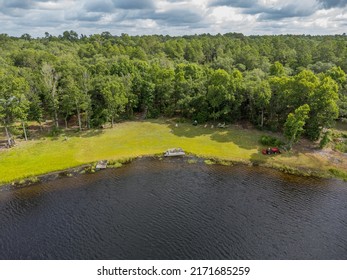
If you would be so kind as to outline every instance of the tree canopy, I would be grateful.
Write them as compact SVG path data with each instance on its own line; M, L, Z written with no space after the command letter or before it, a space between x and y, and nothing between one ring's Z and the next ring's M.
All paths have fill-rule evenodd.
M15 121L26 122L30 120L41 122L45 119L52 119L57 128L63 122L67 128L70 120L76 117L79 129L96 127L108 122L131 118L136 114L143 114L147 117L180 116L204 122L211 121L235 122L246 119L261 128L285 132L293 144L301 132L314 141L319 138L324 128L329 128L337 118L347 118L347 39L346 35L326 36L247 36L231 33L213 36L209 34L175 37L157 35L147 36L130 36L126 34L115 36L108 32L88 36L80 36L72 29L57 37L47 34L43 37L34 39L27 33L20 37L0 36L1 49L0 56L0 121L7 131ZM305 118L300 118L298 114L304 110Z

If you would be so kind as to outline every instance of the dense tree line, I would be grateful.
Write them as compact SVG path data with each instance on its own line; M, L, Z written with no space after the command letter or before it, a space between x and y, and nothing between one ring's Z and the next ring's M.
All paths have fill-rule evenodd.
M158 36L129 36L125 34L114 36L107 32L90 36L80 35L73 31L66 31L58 37L45 33L45 37L33 39L29 34L23 34L19 39L0 34L0 120L5 129L9 144L11 140L11 125L16 121L21 121L25 135L26 122L33 120L41 124L45 119L52 119L57 129L63 122L67 128L70 118L77 117L79 129L97 127L109 121L112 125L119 119L130 119L139 112L148 118L180 116L201 122L214 121L233 122L246 119L259 127L277 131L283 131L292 145L303 132L311 140L320 139L323 129L330 127L336 118L347 118L347 92L346 81L347 61L347 39L346 35L326 36L246 36L234 33L213 36L208 34L182 37Z

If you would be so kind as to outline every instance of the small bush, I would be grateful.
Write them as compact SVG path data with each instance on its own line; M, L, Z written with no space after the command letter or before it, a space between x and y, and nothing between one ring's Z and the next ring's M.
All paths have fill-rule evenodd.
M347 179L347 173L343 171L336 169L332 169L334 168L330 169L329 168L330 173L336 177L342 179L346 181Z
M28 182L32 183L36 183L40 181L41 180L37 177L30 177L28 180Z
M204 112L200 112L194 116L194 120L195 118L198 122L199 123L204 123L208 120L209 116L210 115L206 112L208 111L202 111Z
M109 160L108 163L108 167L111 168L119 168L123 166L125 164L131 163L134 159L135 158L124 158L116 160Z
M126 164L130 163L135 159L133 158L129 158L131 157L127 158L122 158L117 161L122 164Z
M282 146L285 144L282 141L276 138L271 136L264 135L262 136L261 137L259 141L262 145L267 146Z
M92 174L90 173L95 173L96 169L95 171L96 167L96 164L94 164L89 166L88 166L84 169L85 173Z
M26 184L26 180L24 179L20 179L22 180L18 181L18 185L22 185Z
M231 166L232 164L232 163L228 161L221 160L217 162L219 165L227 166Z
M207 165L212 165L216 164L213 160L207 159L203 161L205 162L204 163Z
M319 145L321 149L325 147L329 143L332 141L331 137L331 133L332 132L328 131L326 132L325 132L319 144Z
M23 131L21 127L19 127L13 126L9 128L10 133L15 136L21 136L23 133Z
M122 167L123 164L119 161L115 160L110 160L108 163L108 168L118 168Z
M335 149L343 153L347 153L347 144L342 142L341 143L337 143L335 146Z
M62 133L62 129L55 127L54 126L50 132L49 131L49 136L54 137L60 135Z

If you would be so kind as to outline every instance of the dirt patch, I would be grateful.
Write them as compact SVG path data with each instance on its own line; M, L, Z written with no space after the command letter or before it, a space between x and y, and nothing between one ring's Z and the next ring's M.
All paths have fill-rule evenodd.
M327 160L331 163L337 165L342 166L345 168L347 168L347 154L334 151L332 149L328 148L328 149L319 150L315 150L313 154L316 156L323 158Z

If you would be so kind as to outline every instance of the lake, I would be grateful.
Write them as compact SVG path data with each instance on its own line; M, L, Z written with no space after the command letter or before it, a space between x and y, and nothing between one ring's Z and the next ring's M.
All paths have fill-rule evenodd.
M273 170L257 167L207 165L202 162L189 164L185 158L147 159L137 160L119 169L109 169L93 174L86 174L71 178L65 178L20 189L0 189L0 259L347 259L347 183L342 181L300 177L288 175Z

